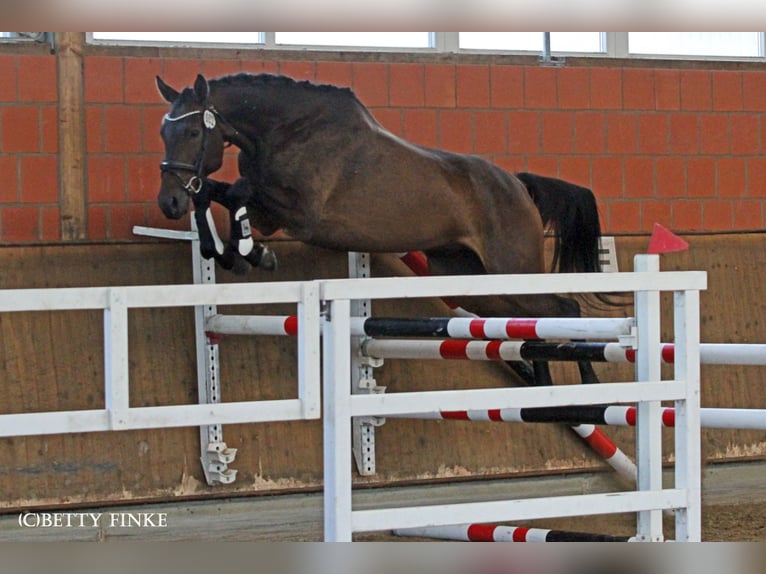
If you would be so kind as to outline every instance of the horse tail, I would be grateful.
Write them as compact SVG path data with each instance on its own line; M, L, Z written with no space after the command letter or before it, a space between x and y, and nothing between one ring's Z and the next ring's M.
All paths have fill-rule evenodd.
M551 272L557 270L562 273L601 272L599 239L601 235L600 221L595 196L590 189L559 179L524 172L515 174L526 187L540 213L545 227L555 232L553 260ZM609 305L620 305L605 294L595 294L598 300Z
M558 267L559 272L601 272L599 256L599 239L601 235L600 222L595 198L591 190L559 179L528 173L517 173L516 175L526 187L541 215L544 226L555 232L555 241L552 272Z

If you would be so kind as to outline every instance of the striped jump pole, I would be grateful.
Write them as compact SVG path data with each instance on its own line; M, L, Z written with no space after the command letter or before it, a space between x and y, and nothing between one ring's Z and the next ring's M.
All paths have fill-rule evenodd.
M543 339L547 338L578 339L613 339L629 334L634 323L633 318L541 318L537 319L517 318L411 318L357 317L352 319L352 334L358 336L381 337L441 337L475 339ZM298 335L297 316L215 315L207 320L206 329L209 333L240 335Z
M369 357L383 359L428 359L491 360L516 361L521 360L550 361L580 361L622 363L635 363L636 351L619 343L585 342L501 341L497 340L485 341L450 339L445 340L369 339L362 344L362 352ZM700 344L700 359L702 364L766 365L766 344ZM674 344L663 344L661 351L662 362L674 363Z
M487 410L443 411L432 413L418 413L388 418L412 418L416 419L540 423L564 423L587 428L597 424L613 426L636 426L637 407L620 405L587 405L577 406L493 409ZM766 430L766 409L704 408L701 411L701 424L702 428L754 430ZM675 410L671 407L664 407L661 412L661 419L663 427L675 427Z
M479 542L629 542L635 539L625 536L617 536L536 528L521 527L485 524L460 524L454 525L399 529L393 530L393 534L397 536L441 539L445 540Z

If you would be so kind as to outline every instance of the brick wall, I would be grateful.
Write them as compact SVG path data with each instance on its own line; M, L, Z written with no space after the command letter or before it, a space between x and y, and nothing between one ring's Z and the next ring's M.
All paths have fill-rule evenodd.
M211 77L241 71L282 73L295 77L351 87L385 127L414 142L453 151L479 154L509 170L526 170L559 177L594 189L606 233L643 232L657 221L678 232L760 230L765 226L766 160L762 155L766 98L766 70L729 63L699 65L679 63L578 61L563 68L540 67L530 58L527 64L505 65L496 58L423 62L350 60L337 61L279 60L221 59L114 54L85 54L84 65L87 190L83 190L87 211L87 238L92 241L132 239L131 228L136 224L186 228L188 221L171 223L163 218L155 204L162 147L157 131L166 108L153 84L157 74L176 87L188 86L199 71ZM57 165L57 84L55 56L0 53L0 239L3 243L55 241L60 237ZM235 179L234 153L228 154L221 177Z

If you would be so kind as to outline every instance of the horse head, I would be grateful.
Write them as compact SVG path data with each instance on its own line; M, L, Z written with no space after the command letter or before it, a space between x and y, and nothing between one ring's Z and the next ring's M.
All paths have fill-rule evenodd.
M189 199L201 192L205 178L220 168L223 162L224 138L217 112L209 101L209 89L208 82L202 75L198 75L193 87L179 92L168 85L158 76L156 80L158 89L163 98L171 104L170 112L164 116L160 132L165 148L165 158L160 165L162 173L160 190L158 196L158 204L165 216L172 219L180 219L189 209Z

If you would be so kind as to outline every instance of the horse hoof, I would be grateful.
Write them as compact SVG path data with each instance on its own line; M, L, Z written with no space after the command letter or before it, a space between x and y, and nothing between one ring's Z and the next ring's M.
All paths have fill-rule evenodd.
M264 246L263 249L260 260L258 265L263 269L269 271L275 271L278 266L278 262L276 254L271 250Z
M244 275L250 271L252 267L248 261L241 257L235 257L233 263L233 264L230 270L233 274L240 276Z

